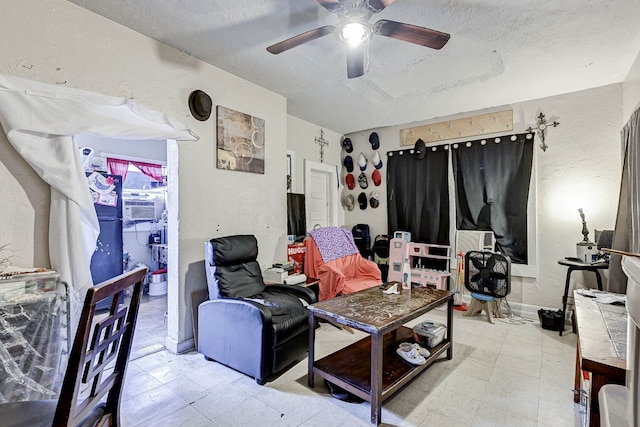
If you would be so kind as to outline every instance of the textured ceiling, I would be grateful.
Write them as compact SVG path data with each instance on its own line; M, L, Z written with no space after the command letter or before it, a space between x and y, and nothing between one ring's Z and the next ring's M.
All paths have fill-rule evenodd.
M397 0L370 20L389 19L430 28L451 34L451 40L439 51L377 35L370 42L368 72L358 79L347 79L345 47L335 36L329 35L277 55L268 54L265 47L320 26L338 24L338 17L311 0L69 0L87 9L213 65L287 97L289 114L338 132L345 133L406 123L585 89L623 81L640 49L640 0L540 0L535 2L495 0Z

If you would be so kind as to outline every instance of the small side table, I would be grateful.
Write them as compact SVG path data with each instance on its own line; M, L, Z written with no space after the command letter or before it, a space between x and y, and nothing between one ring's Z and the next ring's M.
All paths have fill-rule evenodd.
M558 260L558 264L568 267L566 276L565 287L562 302L562 328L559 333L561 337L564 330L564 321L566 314L566 308L567 304L571 273L574 271L590 271L595 273L597 282L598 290L602 291L603 288L601 276L599 270L609 268L609 263L604 261L592 263L587 263L565 259Z

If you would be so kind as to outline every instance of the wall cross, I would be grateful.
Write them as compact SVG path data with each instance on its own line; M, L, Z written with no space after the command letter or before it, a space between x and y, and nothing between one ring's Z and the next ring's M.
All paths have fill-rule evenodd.
M328 141L324 139L324 132L322 128L321 127L320 133L320 137L316 137L315 139L315 143L319 144L320 150L320 163L323 163L324 159L324 148L328 146L329 145Z

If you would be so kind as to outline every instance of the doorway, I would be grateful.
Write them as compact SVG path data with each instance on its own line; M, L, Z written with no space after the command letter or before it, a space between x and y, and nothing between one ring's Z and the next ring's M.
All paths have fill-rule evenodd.
M304 159L305 175L305 186L306 218L307 230L311 230L318 227L338 226L338 174L336 165L327 165Z
M167 243L168 227L167 214L168 206L167 202L168 194L166 161L167 155L167 142L163 140L138 140L134 141L101 137L83 134L74 138L80 149L91 149L93 155L85 164L86 173L116 174L124 177L119 195L122 200L122 209L121 226L119 230L121 244L118 250L122 253L122 271L127 271L145 265L150 273L144 287L131 355L133 359L164 349L167 330L168 302L167 298L168 282L168 247ZM152 165L156 170L149 172Z

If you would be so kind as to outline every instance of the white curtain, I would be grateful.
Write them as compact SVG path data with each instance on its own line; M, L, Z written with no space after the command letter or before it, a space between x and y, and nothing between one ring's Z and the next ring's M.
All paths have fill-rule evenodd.
M110 138L174 140L198 140L197 136L182 124L173 121L164 114L147 109L124 98L111 97L81 90L51 85L8 76L0 75L0 121L9 141L16 150L51 187L51 201L49 225L49 250L51 267L59 273L62 280L69 284L72 307L72 324L75 330L78 311L87 289L93 285L89 265L99 232L99 226L93 203L90 196L79 150L73 139L74 135L89 133Z
M640 127L640 108L633 113L621 132L622 151L624 156L618 209L612 248L635 253L640 253ZM626 292L627 277L621 269L621 255L612 254L610 262L610 277L608 291L622 293Z

